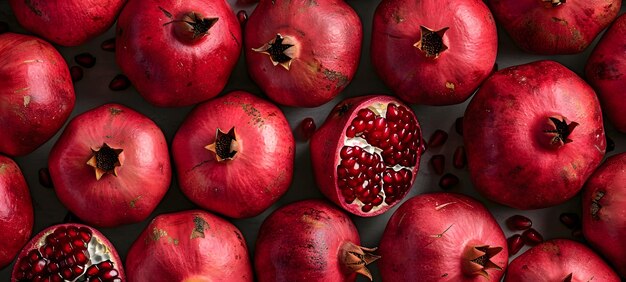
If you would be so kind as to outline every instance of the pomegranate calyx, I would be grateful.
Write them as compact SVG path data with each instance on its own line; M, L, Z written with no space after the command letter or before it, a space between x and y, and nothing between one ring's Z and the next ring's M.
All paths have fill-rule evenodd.
M567 275L563 281L564 282L572 282L573 277L573 273L570 273L568 276Z
M194 12L190 12L185 14L181 20L174 20L170 22L166 23L166 25L172 23L174 24L174 32L178 39L184 42L190 43L194 43L200 41L198 40L209 34L210 28L214 26L217 22L219 18L206 18L202 17L199 13Z
M492 263L491 258L501 252L503 248L501 247L491 247L487 245L481 246L468 246L463 256L464 260L462 264L463 272L466 275L480 275L485 277L489 277L489 275L486 271L489 269L495 269L500 271L503 269L493 262Z
M274 66L280 65L287 70L289 70L292 62L296 55L297 49L296 45L293 39L290 36L284 37L279 33L277 33L275 38L269 41L269 42L258 48L252 48L252 50L261 53L268 55L271 61Z
M600 204L600 200L604 197L606 193L603 191L596 191L593 196L591 205L590 206L590 212L592 216L592 218L598 220L599 218L599 212L602 208L602 205Z
M548 146L554 148L559 148L565 144L573 142L569 137L573 131L579 124L575 122L568 123L564 116L550 116L548 120L546 127L548 129L544 129L545 136L548 138Z
M216 132L216 138L214 142L206 146L204 148L214 153L218 162L234 159L239 149L239 143L237 140L237 136L235 132L235 128L233 127L225 134L219 127Z
M366 266L380 258L381 257L372 253L378 248L367 248L353 244L355 243L347 242L341 247L341 260L346 268L351 272L355 272L369 278L371 282L373 279L371 273Z
M432 58L434 59L438 58L441 53L449 48L444 44L443 39L444 34L450 27L445 27L441 29L436 31L432 29L428 28L424 26L420 26L421 33L420 40L416 42L413 46L422 51L426 57Z
M94 168L96 177L96 180L100 180L104 174L111 174L117 177L117 167L121 167L120 156L124 149L119 149L111 148L107 143L103 143L101 147L97 149L92 149L92 154L86 164Z
M566 3L566 0L541 0L546 3L548 4L545 6L552 7L556 7Z

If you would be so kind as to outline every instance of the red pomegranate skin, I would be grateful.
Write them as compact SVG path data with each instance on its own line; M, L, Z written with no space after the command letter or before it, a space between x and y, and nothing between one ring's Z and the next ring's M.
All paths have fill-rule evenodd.
M399 207L389 220L381 239L379 247L381 258L378 265L383 281L500 281L507 266L508 258L507 243L503 231L488 210L479 202L467 196L451 193L433 193L419 195L408 200ZM501 247L501 251L489 258L491 262L498 266L501 270L493 268L485 269L487 276L465 273L464 266L471 263L465 254L470 248L487 246L496 248Z
M504 280L506 282L517 282L534 281L538 282L567 281L577 282L596 281L616 282L620 280L616 273L595 253L590 249L584 245L575 241L566 239L553 239L540 244L530 249L513 260L508 267L507 274ZM568 280L571 273L571 280Z
M496 59L497 49L497 32L494 19L483 1L475 0L420 0L416 1L402 0L385 0L380 3L374 15L371 48L371 58L375 70L386 85L392 89L394 93L406 102L429 105L448 105L460 103L468 99L492 71ZM437 31L448 27L441 40L448 49L443 51L435 58L426 56L424 52L414 46L426 33L422 34L421 26Z
M126 271L129 282L141 282L200 281L225 282L253 281L253 273L246 244L242 234L233 224L215 215L199 210L186 211L160 215L153 219L132 245L126 258Z
M621 153L608 158L594 173L589 179L586 184L583 191L583 226L582 230L584 235L588 242L612 264L617 272L624 278L626 278L626 245L624 241L626 237L626 153Z
M295 155L295 141L286 118L278 107L247 92L235 91L197 106L186 118L173 139L172 150L181 190L189 199L202 208L235 218L246 218L258 215L274 203L287 191L292 180ZM216 143L218 129L227 134L233 127L238 145L233 158L219 161L215 152L207 149L207 145Z
M83 113L72 119L50 152L48 164L55 191L62 204L83 221L91 225L102 227L112 227L142 221L152 212L163 197L169 187L171 179L171 170L167 145L164 135L156 124L147 117L127 107L117 104L106 104ZM117 157L120 165L115 167L115 173L105 173L98 181L94 167L87 164L93 155L93 150L102 150L103 144L107 144L110 148L123 150Z
M599 164L605 153L606 145L601 111L597 97L591 87L569 69L553 61L539 61L507 68L495 73L486 81L467 107L464 118L464 140L471 179L476 189L490 200L519 209L537 209L556 205L565 202L579 192L586 180ZM550 117L556 117L560 121L564 118L569 127L579 123L568 134L561 137L572 142L553 143L555 126Z
M44 38L48 41L65 46L77 46L85 43L104 33L113 25L126 0L9 0L9 3L20 25L29 31Z
M268 97L278 104L296 107L315 107L327 103L339 94L352 80L357 70L362 44L362 24L356 12L343 0L261 0L247 21L244 36L246 61L250 76ZM276 38L277 34L289 39L293 46L286 50L293 52L288 70L281 65L274 65L268 55L254 50Z
M224 87L240 55L241 43L241 28L234 13L226 1L205 1L195 0L187 1L146 0L142 1L129 1L118 18L116 42L116 62L144 99L155 106L166 107L178 107L191 105L217 96ZM192 21L184 16L194 13L201 20L218 19L208 29L206 33L184 32L191 27L185 23L186 21L198 23L203 21Z
M326 197L346 211L362 217L372 217L383 213L401 201L412 187L419 168L420 157L424 149L424 142L422 138L420 125L411 109L394 97L383 95L370 95L347 99L337 104L329 114L325 122L315 133L311 139L310 144L311 159L315 178L319 189ZM396 192L396 200L390 204L384 203L367 212L363 211L361 204L347 203L338 183L341 178L337 168L342 164L341 152L344 146L348 146L346 142L350 143L351 138L347 138L346 132L358 115L360 110L375 105L388 105L392 104L405 108L409 111L416 126L410 130L417 142L417 148L413 148L415 158L411 168L406 165L404 169L410 169L411 175L408 188L403 192ZM385 170L394 166L385 164ZM397 124L404 125L409 123L402 121ZM408 150L406 144L402 150ZM372 144L364 144L369 147ZM394 152L399 151L395 148ZM389 157L395 159L399 158Z
M0 126L3 132L3 137L0 143L0 152L12 156L22 156L30 153L47 141L59 130L68 118L74 106L75 96L72 82L68 67L64 59L49 43L32 36L10 33L5 33L0 35L0 98Z
M623 114L623 110L626 106L626 38L623 36L626 32L626 16L622 15L616 20L603 36L588 59L585 69L586 77L589 84L593 86L597 93L602 105L603 112L613 124L617 130L626 133L626 115Z
M552 6L551 1L527 0L514 1L502 0L488 0L486 1L497 20L513 40L515 44L525 51L543 55L576 54L586 49L600 32L608 26L616 17L620 9L622 0L599 0L577 1L553 0L560 5Z
M33 228L33 209L29 189L20 169L16 163L6 156L0 155L0 231L0 265L0 269L9 265L20 250L29 239Z
M254 259L255 273L259 282L276 281L356 281L357 273L349 270L342 262L342 250L350 244L358 246L360 242L358 231L348 216L328 202L317 199L310 199L283 206L266 218L261 227L257 238Z

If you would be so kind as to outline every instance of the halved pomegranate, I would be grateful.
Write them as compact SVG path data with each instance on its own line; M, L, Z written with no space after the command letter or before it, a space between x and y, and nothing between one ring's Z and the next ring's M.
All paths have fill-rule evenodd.
M311 139L311 155L316 181L323 194L348 212L365 217L375 216L384 212L401 200L411 188L418 170L421 153L424 150L420 125L412 109L393 97L382 95L374 95L347 99L335 106L324 123Z
M50 281L54 282L69 281L87 281L117 282L126 281L121 261L115 249L105 236L98 231L88 226L79 224L61 224L47 228L38 234L23 248L13 269L11 281Z

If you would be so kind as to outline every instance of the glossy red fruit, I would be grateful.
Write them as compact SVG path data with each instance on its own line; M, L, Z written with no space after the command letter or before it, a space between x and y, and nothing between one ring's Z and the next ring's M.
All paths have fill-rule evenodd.
M226 0L206 1L197 0L181 1L157 0L144 0L142 1L130 1L124 8L118 20L116 42L116 61L123 72L130 80L140 94L151 104L163 107L177 107L191 105L217 96L224 87L239 57L241 48L241 30L237 18Z
M13 269L11 282L28 281L95 281L118 282L126 281L122 263L114 247L102 233L86 225L72 223L52 226L40 232L23 248Z
M320 200L306 200L287 205L280 208L267 217L261 226L256 243L254 262L258 282L284 281L355 281L358 274L365 276L371 280L372 276L366 266L380 257L373 254L374 248L361 247L359 235L355 226L347 215L327 202Z
M517 45L524 50L529 52L546 55L567 54L579 53L586 49L598 34L614 20L620 10L621 0L597 0L577 1L555 0L521 0L517 1L501 0L487 0L488 5L498 21Z
M295 144L291 129L284 115L278 107L247 92L237 91L198 105L187 117L176 133L172 145L173 156L176 166L180 188L187 197L201 207L233 218L245 218L258 215L278 200L288 189L292 181L295 151Z
M75 99L74 89L68 67L63 57L48 43L35 37L11 33L0 34L0 82L0 128L2 128L2 140L0 144L0 152L12 156L19 156L29 154L51 138L63 125L73 110Z
M587 241L607 259L621 276L626 279L626 245L624 241L626 235L626 153L622 153L608 158L589 179L585 186L583 194L582 217L582 230Z
M626 133L626 115L622 112L626 106L626 51L624 47L626 44L626 37L623 36L626 32L626 15L622 15L612 25L603 36L588 59L585 70L587 80L594 88L597 92L603 107L603 112L619 131Z
M533 209L549 207L565 202L579 192L586 180L599 164L604 155L606 147L602 117L598 100L593 90L573 72L553 61L540 61L527 64L510 67L497 72L486 81L467 107L464 118L464 139L471 180L478 191L491 200L519 209Z
M79 218L92 225L106 227L110 227L142 221L151 213L166 193L171 180L171 171L167 144L164 135L156 124L147 117L127 107L116 104L106 104L79 115L70 122L50 152L48 164L55 191L60 201Z
M411 188L417 174L422 150L423 152L421 129L416 116L410 108L393 97L381 95L374 95L346 99L334 107L324 123L311 138L310 145L312 164L317 185L325 196L350 213L365 217L371 217L382 213L402 200Z
M507 227L511 230L516 231L526 230L532 227L532 221L528 218L524 216L520 215L514 215L508 218L507 217L506 223Z
M507 274L504 280L506 282L525 282L529 281L538 282L543 282L562 281L566 282L583 281L597 281L616 282L621 281L616 274L601 258L590 249L582 244L571 240L563 239L556 239L545 242L530 249L513 260L508 267Z
M421 194L408 200L399 207L389 220L381 239L379 253L382 259L377 263L383 280L396 282L407 281L433 281L500 281L506 268L508 260L507 242L501 228L486 208L479 202L469 197L460 194L446 193Z
M33 208L28 186L20 169L14 161L7 157L0 155L0 200L0 231L0 264L0 269L9 265L22 247L29 240L33 227Z
M343 0L261 0L247 21L245 30L246 60L250 76L270 99L282 105L302 107L316 107L328 102L336 96L350 83L356 72L360 56L362 37L362 25L356 12Z
M9 3L20 25L29 31L34 33L54 43L65 46L77 46L87 42L102 34L112 26L116 19L120 11L126 2L125 0L9 0Z
M241 232L231 223L219 217L201 210L193 210L160 215L153 219L132 245L126 258L126 273L130 282L212 281L253 282L253 274L246 243Z
M371 57L375 70L384 82L388 86L401 98L410 103L433 105L447 105L460 103L469 98L478 87L491 73L495 62L497 50L497 32L494 19L486 5L481 0L383 0L374 13L371 49Z

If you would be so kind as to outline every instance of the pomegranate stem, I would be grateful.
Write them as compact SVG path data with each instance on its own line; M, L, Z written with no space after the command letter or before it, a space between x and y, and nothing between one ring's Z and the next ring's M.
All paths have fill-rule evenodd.
M441 53L449 48L444 44L443 39L444 33L450 28L446 27L436 31L431 29L424 26L420 26L421 31L420 40L414 44L414 48L415 47L423 52L425 56L434 59L438 58Z
M341 248L341 260L346 268L350 271L360 274L368 278L372 281L373 279L371 273L366 266L380 258L381 257L372 253L378 248L367 248L360 246L354 244L350 242L346 242Z
M86 164L94 168L97 180L100 180L104 174L112 174L117 177L117 167L121 167L120 156L124 149L115 149L110 147L107 143L103 143L101 147L95 150L91 148L92 154Z
M547 143L548 147L558 148L573 141L569 138L574 129L579 125L575 122L568 123L564 116L550 116L548 120L546 127L543 131L545 136L547 137Z
M487 269L495 269L501 271L502 268L490 260L490 259L502 251L502 247L491 247L487 245L477 246L472 245L467 247L463 255L462 270L465 275L471 276L480 275L488 278L489 276Z
M206 146L205 148L210 151L214 153L218 162L234 159L239 149L239 145L235 131L233 126L226 134L218 128L216 134L216 138L214 142Z
M210 28L216 24L219 18L204 18L198 13L194 12L190 12L185 14L182 19L178 20L174 20L165 24L174 23L174 32L177 38L183 42L192 43L198 42L202 38L207 35Z
M296 48L294 43L290 37L284 37L278 33L275 38L269 41L269 42L258 48L254 48L251 50L261 53L265 54L269 56L272 63L275 66L280 64L284 68L289 71L291 63L296 53Z

